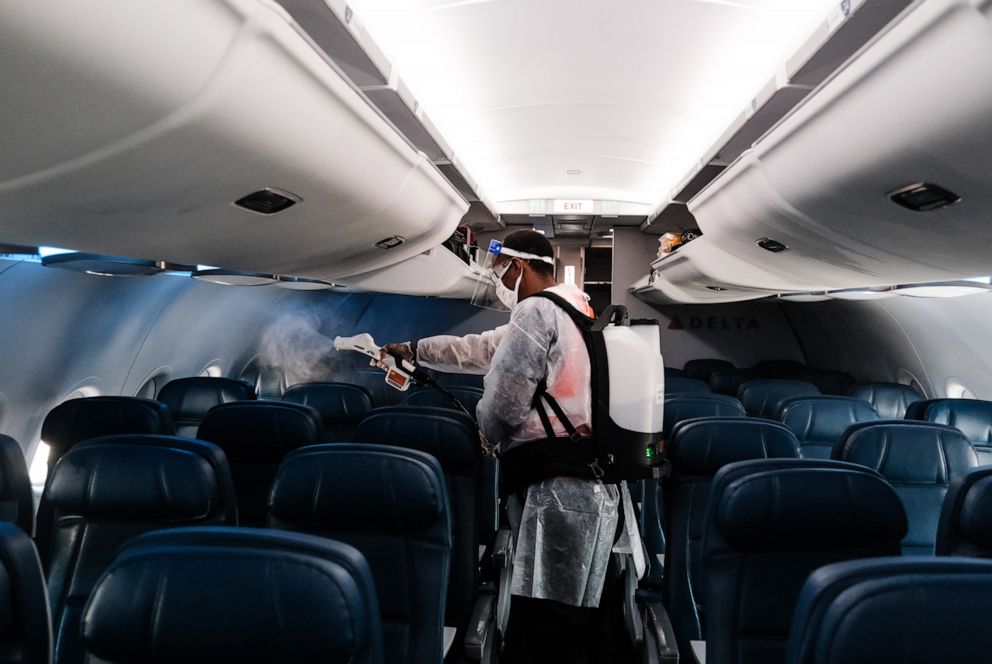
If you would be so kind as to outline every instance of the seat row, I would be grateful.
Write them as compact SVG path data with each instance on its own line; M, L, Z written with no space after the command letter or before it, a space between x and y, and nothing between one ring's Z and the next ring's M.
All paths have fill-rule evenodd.
M846 440L838 460L801 459L797 437L783 424L750 418L701 418L677 424L668 449L672 473L663 486L668 542L665 557L666 574L661 589L682 653L689 654L694 640L705 639L707 662L783 662L796 599L810 572L829 563L882 555L933 553L944 555L992 555L992 511L974 507L992 499L992 469L969 470L978 463L968 441L956 429L925 423L878 423L856 429ZM931 609L916 603L906 610ZM884 659L878 661L938 661ZM991 594L984 605L992 606Z

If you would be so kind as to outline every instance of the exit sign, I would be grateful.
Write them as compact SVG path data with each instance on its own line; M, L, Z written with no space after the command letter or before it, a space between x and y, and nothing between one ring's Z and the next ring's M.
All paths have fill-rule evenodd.
M555 214L578 214L593 215L594 200L554 200L553 210Z

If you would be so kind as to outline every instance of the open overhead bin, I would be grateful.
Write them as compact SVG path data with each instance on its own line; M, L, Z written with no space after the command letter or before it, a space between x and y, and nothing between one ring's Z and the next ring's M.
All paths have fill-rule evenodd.
M758 269L741 269L729 262L707 266L710 277L742 287L796 290L800 281L820 290L947 280L988 274L992 226L987 221L992 200L992 88L992 3L966 0L922 0L905 13L693 199L688 204L710 247ZM761 239L771 239L786 249L772 253L758 245Z
M0 160L0 241L63 246L80 250L332 280L380 269L419 255L450 237L468 204L428 160L391 126L279 5L265 0L153 0L137 3L90 0L43 2L17 0L5 4L0 29L0 132L4 137Z

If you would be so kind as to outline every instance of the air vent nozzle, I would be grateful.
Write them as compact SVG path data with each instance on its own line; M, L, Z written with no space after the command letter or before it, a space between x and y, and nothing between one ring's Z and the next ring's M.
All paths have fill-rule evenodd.
M758 247L774 253L778 253L787 250L788 246L780 242L770 238L761 238L755 241L755 243Z
M397 235L386 238L375 243L375 246L382 249L392 249L404 243L406 239L402 236Z

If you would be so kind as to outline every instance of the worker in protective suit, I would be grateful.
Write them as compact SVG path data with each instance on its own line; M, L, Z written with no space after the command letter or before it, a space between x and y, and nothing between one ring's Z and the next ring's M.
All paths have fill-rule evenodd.
M461 337L440 335L402 344L387 344L385 351L440 371L485 374L484 395L476 408L480 429L500 453L549 437L532 400L542 381L580 436L592 434L591 365L582 334L564 310L550 299L529 296L547 289L568 301L581 312L592 316L585 294L574 286L555 286L553 248L544 235L528 230L511 233L490 257L495 295L511 311L509 323L490 331ZM604 651L603 617L597 613L612 551L632 554L641 575L645 563L627 488L576 477L550 477L509 495L506 505L514 536L511 614L502 659L509 663L606 661L613 656ZM569 435L558 417L548 415L557 436Z

